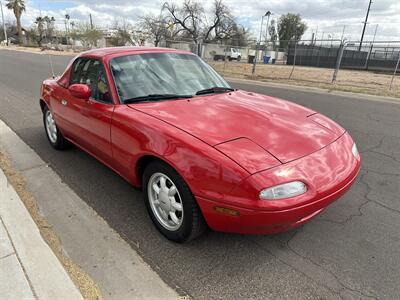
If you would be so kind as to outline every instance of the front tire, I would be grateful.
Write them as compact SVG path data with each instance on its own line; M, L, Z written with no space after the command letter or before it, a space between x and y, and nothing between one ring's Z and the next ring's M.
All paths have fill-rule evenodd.
M43 109L43 119L46 135L49 141L49 142L54 149L61 150L67 149L70 145L59 130L56 124L52 114L50 110L49 110L47 106Z
M174 242L183 243L194 239L201 235L206 229L206 224L201 212L193 195L183 178L170 166L160 161L152 161L146 168L143 175L143 187L146 207L151 218L156 227L165 237Z

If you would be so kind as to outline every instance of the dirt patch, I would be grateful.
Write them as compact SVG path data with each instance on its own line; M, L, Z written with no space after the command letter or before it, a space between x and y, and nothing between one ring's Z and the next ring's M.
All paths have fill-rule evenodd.
M291 85L315 87L331 90L343 91L400 98L400 78L395 78L391 91L388 89L393 75L382 73L376 73L368 71L340 70L335 84L331 84L333 73L333 69L319 68L296 66L292 72L293 66L285 65L268 65L258 64L256 68L255 76L252 76L252 64L233 62L216 62L212 61L208 63L212 66L221 74L228 77L257 80L257 81L282 83Z
M0 167L3 171L25 205L39 229L42 236L60 261L74 283L79 289L84 299L91 300L102 300L104 299L97 284L77 265L69 258L64 255L62 249L60 241L58 237L47 222L41 215L36 200L26 189L26 182L22 175L13 169L9 160L4 153L0 153Z

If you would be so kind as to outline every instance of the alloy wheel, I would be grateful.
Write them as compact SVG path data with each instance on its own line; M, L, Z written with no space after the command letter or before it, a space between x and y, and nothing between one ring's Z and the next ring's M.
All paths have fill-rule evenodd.
M47 109L45 117L46 131L49 138L52 143L55 144L57 141L57 128L51 112L48 110Z
M150 178L148 184L148 197L150 204L150 206L158 222L166 229L172 231L176 231L181 227L184 217L183 204L182 199L176 186L172 180L166 175L162 173L154 173Z

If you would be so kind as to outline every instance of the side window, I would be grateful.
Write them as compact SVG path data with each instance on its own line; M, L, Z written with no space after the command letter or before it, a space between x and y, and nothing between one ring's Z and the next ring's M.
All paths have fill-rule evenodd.
M97 86L95 92L95 93L93 98L99 101L108 103L112 103L112 101L106 76L104 68L101 64L99 70L99 74L97 82Z
M91 97L96 100L107 103L112 103L112 99L109 90L109 88L105 73L104 68L100 61L93 59L81 58L76 61L73 65L71 75L70 84L76 84L76 83L88 85L91 89L92 92Z
M79 83L84 84L86 84L87 80L87 74L89 66L90 65L92 61L90 60L86 60L83 64L82 62L82 67L80 69L80 74Z
M70 84L73 84L80 83L81 71L84 65L86 60L81 58L75 61L73 66L72 69L70 80Z
M99 71L100 62L97 60L92 59L88 59L83 66L81 70L81 74L80 78L79 83L88 85L93 91L95 88L96 81Z

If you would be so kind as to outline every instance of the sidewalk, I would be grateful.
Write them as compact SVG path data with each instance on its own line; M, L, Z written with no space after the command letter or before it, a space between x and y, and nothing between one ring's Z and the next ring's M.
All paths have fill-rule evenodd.
M67 185L63 181L55 171L44 161L14 132L5 123L0 120L0 153L6 154L9 161L11 170L19 174L12 180L15 190L28 193L28 197L21 196L30 210L32 205L33 216L42 218L48 228L42 228L40 222L40 229L53 233L50 237L50 246L53 238L56 238L55 248L60 248L61 254L67 261L67 272L79 289L85 299L107 299L111 300L134 299L179 299L187 294L176 284L169 286L116 231ZM9 171L6 163L2 165L0 156L0 215L13 243L17 245L15 236L23 234L25 238L19 244L28 243L28 248L23 251L16 247L18 255L26 272L39 299L69 299L81 299L80 295L74 298L75 293L71 293L66 297L41 296L38 291L41 286L35 282L35 270L41 270L40 266L29 268L27 261L35 259L41 261L44 254L50 251L48 245L42 240L37 227L32 221L24 205L6 180L1 169ZM0 266L0 300L18 299L25 300L19 297L7 298L2 283L14 281L8 278L9 271ZM50 280L37 279L41 284L46 283L44 287L48 289L59 286L59 282L65 280L70 288L72 284L64 270L60 270L65 275L61 281L57 281L53 275L49 274ZM10 202L12 204L19 203L30 222L27 226L21 216L14 214L6 204ZM35 258L28 251L32 251L32 245L34 237L40 240L45 251L37 249ZM61 267L52 252L52 263L47 258L43 261L48 262L46 272L55 266ZM11 200L4 196L11 188L14 196ZM24 182L22 188L18 185L21 178ZM21 226L26 226L24 230L18 230ZM4 257L0 252L0 259Z
M70 278L55 255L50 248L45 242L41 236L39 230L18 195L8 181L2 170L0 168L0 300L39 299L83 299L79 291Z

